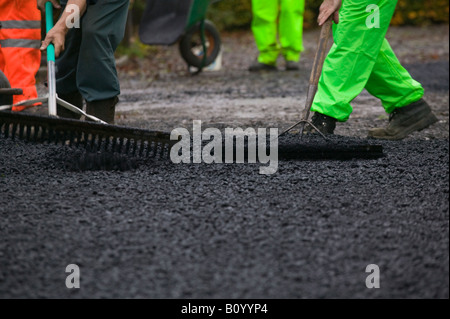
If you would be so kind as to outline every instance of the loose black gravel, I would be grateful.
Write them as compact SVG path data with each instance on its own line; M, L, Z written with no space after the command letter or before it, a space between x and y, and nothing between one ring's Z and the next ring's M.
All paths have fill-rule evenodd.
M381 142L385 155L379 159L327 160L281 160L277 174L267 176L258 174L260 164L174 164L164 159L117 157L113 166L102 170L77 167L80 158L89 161L89 154L62 146L29 144L0 137L0 298L307 298L448 298L449 252L449 140L414 140L395 142ZM77 264L81 270L81 290L68 290L65 285L67 264ZM365 268L370 264L378 264L381 271L381 289L367 289ZM294 143L297 136L289 135L279 144L286 145Z

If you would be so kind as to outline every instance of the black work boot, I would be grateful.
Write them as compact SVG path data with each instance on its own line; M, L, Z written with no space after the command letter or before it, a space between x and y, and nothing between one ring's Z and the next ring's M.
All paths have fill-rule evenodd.
M384 128L376 128L369 130L368 135L369 138L392 140L399 140L404 138L411 133L415 131L419 131L437 122L438 120L425 100L421 99L404 107L395 109L390 115L388 127Z
M316 112L313 116L311 120L312 124L323 134L325 135L334 134L334 131L336 127L336 123L337 121L335 118L325 115ZM306 124L304 131L306 134L317 133L316 129L312 126L308 124Z
M115 112L115 107L119 100L117 96L115 97L103 100L99 100L90 102L87 102L86 113L98 118L110 124L114 124Z
M58 97L67 102L81 109L83 108L83 99L81 94L77 91L72 93L66 94L62 94L58 95ZM73 112L59 105L57 105L57 115L61 117L80 120L81 115Z
M255 61L249 68L248 70L251 72L256 72L273 71L277 71L277 67L274 65L265 64L257 61Z

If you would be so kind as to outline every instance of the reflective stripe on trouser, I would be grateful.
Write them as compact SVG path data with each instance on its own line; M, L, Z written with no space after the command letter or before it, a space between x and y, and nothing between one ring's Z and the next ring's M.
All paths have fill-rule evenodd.
M39 49L41 37L41 14L36 6L36 2L27 0L18 0L14 1L0 1L0 23L3 25L0 29L0 68L5 74L13 88L21 88L24 94L13 96L13 103L17 103L25 100L37 98L37 91L35 85L35 77L41 62L41 53ZM21 111L23 107L18 108L16 106L13 111Z
M88 102L111 98L120 94L120 88L116 70L114 53L124 35L129 3L129 0L98 0L95 5L88 5L87 9L81 20L81 29L70 29L66 37L65 51L56 59L57 69L56 77L58 94L67 94L79 91Z
M305 4L305 0L252 0L252 11L253 15L252 24L252 29L259 52L258 61L265 64L274 65L280 53L283 55L286 60L298 62L303 48L302 36L303 34L303 17Z
M311 110L333 117L340 121L346 121L352 112L350 102L366 88L371 94L380 99L387 113L391 113L396 108L405 106L418 100L424 95L424 90L420 83L414 80L410 75L401 65L385 37L397 3L397 0L343 0L339 24L334 26L334 43L325 61L322 75L319 82L318 91ZM371 18L374 11L367 12L366 8L372 4L379 5L380 23L379 28L369 28L366 24L366 20L374 22Z
M3 48L24 48L29 49L27 48L34 49L39 49L41 45L41 41L40 40L20 39L3 39L5 40L0 40L0 46Z

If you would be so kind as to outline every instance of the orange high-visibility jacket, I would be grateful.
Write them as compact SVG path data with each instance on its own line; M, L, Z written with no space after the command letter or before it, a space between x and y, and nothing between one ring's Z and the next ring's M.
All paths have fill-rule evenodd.
M0 68L5 74L13 88L21 88L23 91L23 95L14 96L14 103L30 99L37 98L37 94L35 76L40 67L41 57L40 49L41 39L41 14L37 7L36 0L0 0ZM14 107L13 111L21 111L24 107L20 108Z

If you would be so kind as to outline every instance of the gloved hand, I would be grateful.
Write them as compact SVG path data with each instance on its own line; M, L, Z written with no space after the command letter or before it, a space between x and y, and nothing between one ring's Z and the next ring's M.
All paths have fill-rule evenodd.
M324 0L320 8L320 11L318 19L319 26L321 26L327 21L330 16L332 16L333 21L337 24L339 23L339 10L342 4L342 0Z

